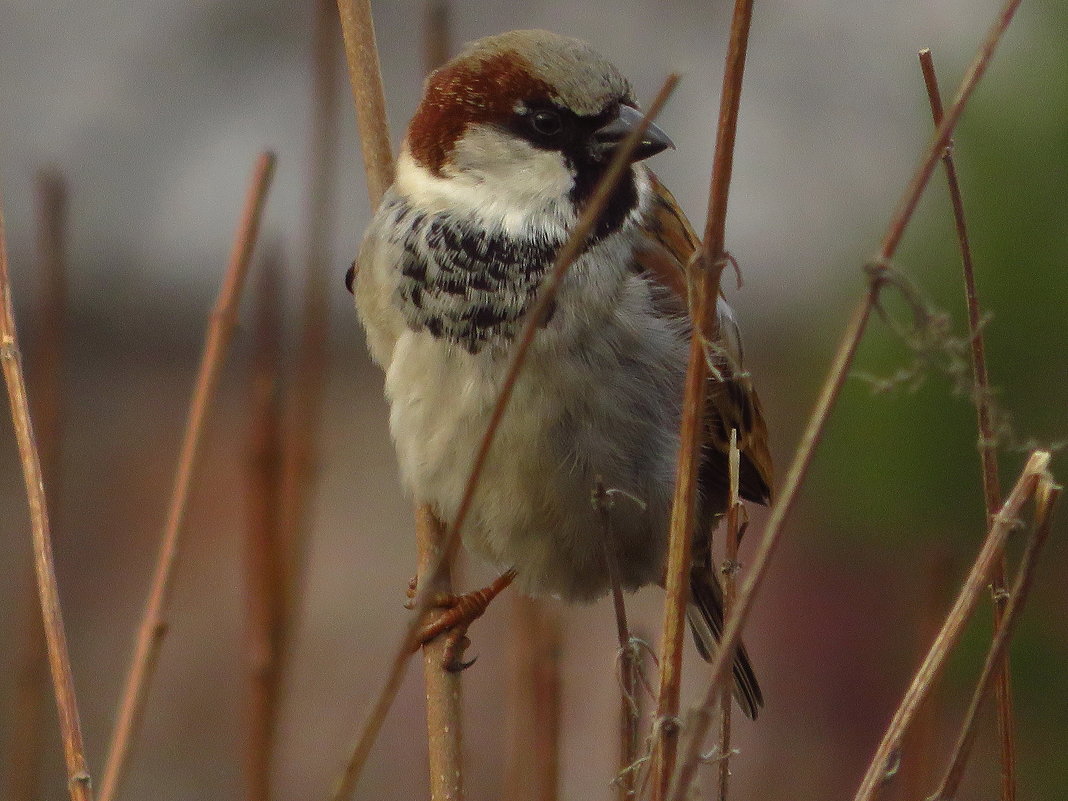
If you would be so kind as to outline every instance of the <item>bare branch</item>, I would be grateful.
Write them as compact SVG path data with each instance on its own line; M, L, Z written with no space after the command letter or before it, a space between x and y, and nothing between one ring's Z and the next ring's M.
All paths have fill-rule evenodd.
M508 749L502 798L512 801L557 801L559 788L561 724L561 635L558 611L542 600L517 593L512 596L514 624L510 628L512 648L508 730Z
M42 466L36 445L18 344L11 296L6 239L2 208L0 202L0 365L4 374L30 512L36 577L49 663L56 699L67 773L69 793L72 801L91 801L93 797L78 712L55 572Z
M281 491L283 471L282 429L279 395L279 375L281 352L281 275L275 251L265 261L258 286L253 361L248 402L250 417L247 463L247 526L245 548L247 682L247 732L245 744L245 801L268 801L271 797L271 776L278 711L281 667L280 657L286 611L285 554L282 524L284 497Z
M729 616L734 605L736 593L737 554L740 535L740 516L745 511L739 496L740 476L740 454L737 443L738 431L732 428L730 437L729 460L729 483L725 551L725 562L722 570L724 590L724 617ZM730 683L725 683L720 704L722 718L719 749L719 801L728 801L730 772L732 692Z
M972 360L973 400L976 408L983 489L988 526L1001 503L1001 491L998 473L997 440L994 429L990 387L986 362L981 310L976 285L962 196L950 142L945 149L942 159L951 201L961 257L965 297L967 306ZM1014 801L1016 797L1016 749L1009 652L1005 649L997 678L997 715L1001 749L1002 801ZM935 125L940 125L943 115L942 103L931 50L920 50L919 57ZM995 632L1002 624L1005 608L1004 594L1006 569L1004 556L996 565L992 577Z
M1049 480L1048 467L1051 455L1044 451L1035 451L1025 466L1020 477L1001 510L995 515L993 524L957 598L930 650L914 677L884 735L855 796L853 801L871 801L886 778L887 766L894 762L902 740L917 710L939 676L950 653L957 643L965 625L970 618L988 582L994 564L1000 557L1009 534L1017 524L1017 519L1025 503L1033 497L1039 484Z
M289 664L293 627L303 602L308 545L312 528L312 508L318 476L319 445L318 441L324 393L328 376L329 295L332 273L329 262L330 246L338 217L333 199L337 182L336 154L339 110L337 99L339 41L334 0L315 0L316 14L312 51L313 69L313 116L311 128L310 168L305 198L303 284L301 316L295 363L283 402L281 504L282 574L285 590L278 655L280 675L284 675ZM285 684L283 679L276 702L281 705Z
M975 690L964 718L945 776L933 797L937 801L950 801L955 798L977 731L975 726L979 709L988 694L996 672L1003 663L1002 657L1013 635L1020 611L1026 601L1033 580L1036 563L1051 531L1054 505L1062 489L1044 476L1037 487L1037 502L1036 525L1022 558L1015 583L1011 591L1002 622L994 637Z
M63 411L63 357L66 334L67 278L65 250L67 211L67 189L63 175L46 168L37 174L37 267L41 284L36 342L30 355L29 383L33 390L32 417L35 423L43 478L53 510L59 506ZM28 566L24 593L17 616L21 623L17 646L16 681L11 716L9 746L6 762L11 801L33 801L39 797L39 770L41 759L48 664L47 650L32 564Z
M619 560L618 546L611 525L610 509L615 501L598 478L593 494L593 503L601 518L602 532L602 547L611 585L618 640L621 694L621 707L619 760L620 770L617 776L620 801L626 801L634 796L636 774L628 769L637 760L639 740L638 674L640 653L632 644L627 619Z
M664 620L660 654L661 673L656 713L657 721L673 720L678 716L681 681L682 652L690 576L691 554L695 526L698 471L701 451L705 444L705 406L709 368L703 343L718 341L718 319L716 311L721 275L727 261L724 245L725 221L741 91L754 0L735 0L723 82L704 242L692 265L691 285L696 293L690 311L693 325L680 428L680 449L671 516L666 576ZM678 737L677 726L658 727L659 734L653 746L653 798L660 801L666 797L674 766Z
M373 207L377 207L382 196L393 181L393 162L382 79L371 9L370 0L338 0L338 4L353 95L362 147L368 192Z
M275 165L275 155L265 151L258 158L246 196L244 208L230 256L228 268L210 319L205 345L191 402L162 539L149 595L139 628L134 653L124 687L105 766L101 795L102 801L114 801L120 788L133 741L139 730L149 689L167 627L166 614L179 552L180 536L204 425L236 322L236 312Z

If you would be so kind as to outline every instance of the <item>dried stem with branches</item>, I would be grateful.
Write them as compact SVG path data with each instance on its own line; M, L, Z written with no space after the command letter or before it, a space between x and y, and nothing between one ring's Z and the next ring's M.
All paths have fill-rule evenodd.
M932 798L942 801L950 801L955 798L977 732L976 722L979 709L988 694L997 670L1004 664L1002 658L1013 635L1020 611L1029 593L1039 555L1049 536L1052 525L1054 506L1062 488L1054 484L1049 476L1043 474L1036 489L1036 525L1023 555L1014 585L1008 595L1004 616L990 647L978 682L967 710L944 777Z
M1006 540L1018 523L1017 519L1024 505L1035 496L1039 486L1053 484L1048 471L1050 453L1037 450L1032 454L1004 505L996 515L984 543L954 604L924 661L915 675L881 741L854 797L854 801L872 801L894 763L903 738L920 705L938 677L989 581L995 562L1001 558ZM1003 649L1007 633L998 639Z
M236 324L237 305L243 288L275 165L275 155L265 151L258 157L249 187L226 274L210 319L206 341L190 406L162 540L153 575L149 597L140 623L134 653L124 687L105 766L101 795L102 801L114 801L123 779L132 744L139 730L149 689L167 627L167 612L179 551L180 537L205 421L217 386L224 358Z
M763 582L770 559L780 541L785 520L791 510L811 464L872 312L878 301L881 288L891 277L890 263L937 162L950 139L957 123L978 82L985 73L995 50L1021 1L1008 0L1001 10L963 79L956 96L905 191L898 207L889 224L878 255L869 265L869 289L851 316L776 500L772 507L761 541L732 613L725 621L720 648L709 671L709 686L704 700L689 721L690 730L686 753L674 792L674 799L683 799L696 774L713 711L720 698L721 684L728 676L730 665L729 655L736 646L755 597Z

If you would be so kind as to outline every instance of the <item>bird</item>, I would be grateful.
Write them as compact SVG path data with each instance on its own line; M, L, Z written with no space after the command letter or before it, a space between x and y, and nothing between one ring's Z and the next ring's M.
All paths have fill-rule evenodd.
M517 30L477 39L429 76L397 157L393 184L382 197L347 278L372 358L384 370L389 422L403 484L448 526L455 519L473 461L503 383L514 343L561 246L570 234L619 146L642 118L630 84L617 67L583 41L542 30ZM664 583L668 532L680 441L679 428L691 330L686 297L686 266L701 243L674 198L644 161L675 146L662 129L650 124L535 336L492 447L463 528L464 548L514 576L520 591L588 603L612 590L604 537L613 537L621 582L626 590ZM719 366L710 380L699 471L698 517L687 614L699 653L709 661L723 625L723 595L709 549L711 531L728 504L730 431L738 436L740 497L764 505L770 501L773 469L761 404L744 367L737 321L723 297L718 297L719 342L709 343ZM754 719L764 700L744 645L733 661L734 694L743 712ZM597 485L608 489L614 501L599 510L590 498Z

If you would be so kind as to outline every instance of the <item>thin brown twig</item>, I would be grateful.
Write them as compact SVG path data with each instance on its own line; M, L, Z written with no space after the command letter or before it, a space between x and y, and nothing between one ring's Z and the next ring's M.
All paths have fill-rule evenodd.
M372 207L377 207L382 196L393 181L393 160L383 86L370 4L370 0L337 0L361 143L368 191Z
M450 23L449 3L445 0L425 0L423 37L424 66L427 73L436 69L447 61L450 48L450 37L449 33Z
M438 562L438 571L448 564L459 543L459 536L493 440L536 332L552 303L569 267L581 251L592 227L630 161L630 157L648 126L660 111L678 82L678 74L672 74L667 79L643 118L619 148L571 234L558 253L551 270L540 289L537 301L527 315L493 412L473 463L455 519ZM332 796L335 801L341 801L351 795L378 733L399 688L409 657L415 647L414 636L433 596L421 588L413 604L416 611L394 656L387 678L361 730L351 756Z
M328 372L330 247L336 225L336 208L332 202L337 182L337 169L339 53L338 25L334 0L315 0L316 14L312 49L313 71L313 113L306 203L302 308L295 364L283 401L281 504L280 535L283 539L281 573L285 595L278 646L279 673L284 676L289 664L292 633L303 602L308 547L312 526L312 508L317 482L319 429ZM275 705L281 704L286 682L282 681Z
M901 201L884 236L880 252L884 260L892 258L935 167L949 143L958 122L970 97L989 65L995 50L1013 18L1022 0L1006 0L963 78L952 103L937 128L934 138Z
M81 730L55 572L42 468L35 440L18 344L11 296L5 228L2 207L0 202L0 365L3 369L30 511L35 570L50 669L57 705L67 773L69 793L72 801L91 801L93 796Z
M986 362L982 320L961 190L952 153L951 139L942 157L951 202L961 258L970 337L974 402L976 409L984 500L988 524L1001 504L1001 493L995 432L992 420L990 386ZM1017 784L1015 730L1011 684L1010 653L1005 649L997 678L996 690L1002 788L1002 801L1015 801ZM944 111L931 51L925 48L918 53L935 125L940 124ZM992 578L995 631L1001 626L1005 610L1006 563L1004 555L995 568Z
M275 252L264 263L259 287L255 326L253 363L249 391L250 424L249 428L247 526L245 549L246 577L246 646L248 663L247 730L245 745L245 801L268 801L271 797L271 776L277 719L281 664L279 659L286 599L284 573L282 506L286 502L281 491L283 470L282 427L278 385L281 351L281 281Z
M508 750L504 789L500 797L513 801L555 801L558 797L560 756L561 664L561 636L558 613L541 600L518 593L513 595L514 623L511 634L513 645L509 714Z
M1005 610L1004 618L994 637L973 695L963 721L946 773L933 797L937 801L951 801L955 798L977 732L975 724L980 707L989 693L991 685L1014 631L1019 612L1023 607L1031 586L1038 558L1052 528L1053 509L1061 489L1045 476L1040 479L1036 494L1036 526L1021 559L1021 564Z
M634 796L636 775L630 768L637 760L639 741L638 673L640 653L633 645L628 625L619 560L618 545L612 530L610 509L614 501L598 476L593 493L593 503L600 516L602 529L602 547L611 585L619 651L621 698L619 761L619 771L616 779L620 801L626 801Z
M740 455L737 442L738 431L732 428L730 439L729 460L729 486L725 548L725 563L722 571L723 577L724 600L723 613L725 617L730 614L735 602L738 545L740 534L740 515L743 510L739 496L740 476ZM720 706L722 718L719 751L719 801L727 801L729 794L731 743L731 729L732 695L730 683L725 683Z
M657 703L652 782L654 800L661 801L666 797L674 768L679 729L673 723L678 717L681 682L682 652L691 567L691 555L696 516L697 478L701 452L705 444L705 402L707 397L709 365L706 360L704 343L718 340L718 317L716 311L721 275L728 260L725 251L725 223L742 84L754 0L735 0L723 81L704 241L691 267L694 273L695 305L691 310L693 329L684 393L677 474L671 514L665 592L664 621L660 652L661 675Z
M132 744L140 727L149 689L167 627L166 617L179 550L181 532L204 426L236 321L237 306L247 273L276 159L273 153L263 152L258 157L245 199L245 204L232 248L228 268L210 319L205 345L190 405L173 488L148 598L139 628L134 653L124 686L106 761L101 793L101 801L114 801L123 779Z
M738 596L734 612L725 620L720 647L709 671L708 688L704 701L692 717L689 742L674 796L681 801L692 781L701 760L702 745L711 722L711 714L720 696L719 685L727 679L731 663L727 657L737 645L754 600L763 582L768 565L781 539L783 528L814 458L817 449L881 290L890 273L889 264L915 210L917 202L977 83L985 72L995 49L1021 0L1007 0L966 74L952 104L905 191L898 210L891 219L878 256L869 266L869 288L852 313L799 444L772 509L748 576Z
M32 418L35 422L43 478L54 510L59 504L63 398L62 366L66 326L67 278L65 251L67 208L67 190L62 174L46 168L37 174L37 270L41 283L39 310L35 316L39 324L30 358L29 382L33 389ZM10 729L11 733L6 773L11 801L32 801L39 796L40 768L48 669L47 650L32 566L27 565L28 575L18 617L21 621Z
M926 797L925 790L934 779L934 763L940 742L939 725L942 718L941 688L934 688L922 706L902 745L902 799L920 799ZM922 585L918 593L919 602L916 606L916 617L913 623L913 645L918 663L938 633L948 604L953 562L952 550L946 542L932 544L929 552L920 560L924 566L922 570Z
M1034 496L1040 483L1050 480L1048 470L1050 455L1047 451L1034 451L1028 461L1015 486L1002 508L995 516L983 545L945 622L903 697L874 754L853 801L871 801L888 776L887 767L895 762L902 741L919 707L940 675L950 653L957 643L989 580L994 563L1000 558L1009 534L1018 524L1018 517L1024 505Z
M367 180L367 188L372 207L376 207L393 179L392 154L381 73L369 0L338 0L338 4ZM451 565L441 568L445 529L427 505L416 508L416 531L420 562L419 585L424 602L419 604L402 646L394 657L387 680L361 733L344 771L335 786L332 797L340 800L351 796L378 731L395 697L409 657L415 646L413 640L416 628L427 612L426 600L433 594L452 594ZM443 641L424 648L424 674L427 684L428 738L432 796L433 800L462 797L460 676L443 670Z
M424 677L426 692L431 801L462 801L464 794L462 751L463 713L461 672L445 670L449 645L446 637L440 637L423 645ZM447 539L446 526L424 505L416 510L417 540L419 553L418 586L429 593L452 595L455 578L455 564L451 560L439 568L438 563ZM448 10L445 2L428 2L423 28L425 69L428 73L445 60L448 47Z
M465 796L462 767L462 689L461 672L446 670L448 637L437 637L423 644L424 678L426 692L430 790L431 801L462 801ZM446 562L443 569L439 567L440 553L447 539L444 525L424 506L417 511L418 583L420 590L435 596L452 594L451 566ZM434 614L428 609L421 618Z

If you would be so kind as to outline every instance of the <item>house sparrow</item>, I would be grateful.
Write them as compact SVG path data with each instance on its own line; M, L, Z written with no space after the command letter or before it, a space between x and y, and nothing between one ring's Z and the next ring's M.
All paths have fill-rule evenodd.
M582 41L531 29L479 39L430 76L398 157L395 178L366 233L351 283L372 356L384 368L391 427L402 477L416 498L451 525L506 371L513 343L558 250L577 221L617 147L641 117L627 79ZM522 590L589 602L611 590L601 514L590 501L596 482L619 492L607 514L626 590L664 581L668 529L679 446L679 425L690 334L683 269L700 242L673 198L641 161L674 145L661 130L651 125L593 232L560 288L551 316L537 333L486 464L463 534L466 547L502 568L512 568ZM741 496L757 503L769 502L772 468L759 401L741 370L741 346L733 313L722 299L717 302L724 358L719 378L711 383L688 617L700 652L707 660L722 626L722 596L708 548L710 531L727 504L727 451L731 428L739 432ZM743 647L734 663L735 695L750 718L762 706L762 695Z

